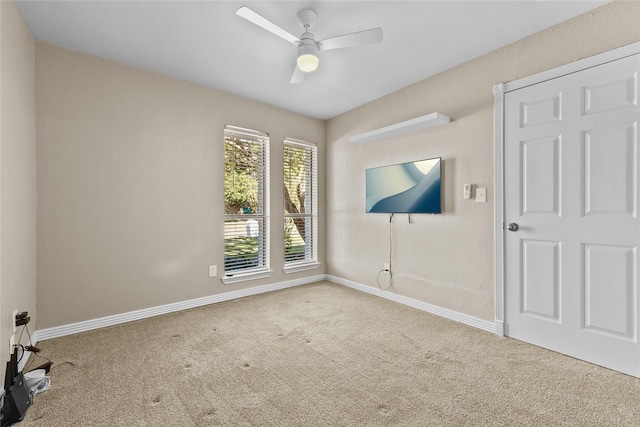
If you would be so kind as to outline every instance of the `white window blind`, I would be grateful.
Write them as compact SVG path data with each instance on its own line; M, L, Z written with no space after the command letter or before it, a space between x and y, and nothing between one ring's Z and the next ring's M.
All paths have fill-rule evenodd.
M308 142L287 138L284 142L284 251L285 267L308 263L317 262L317 145Z
M269 269L269 194L269 137L266 133L225 125L224 135L225 145L225 165L224 188L225 213L224 218L224 270L227 277L242 274L264 271Z

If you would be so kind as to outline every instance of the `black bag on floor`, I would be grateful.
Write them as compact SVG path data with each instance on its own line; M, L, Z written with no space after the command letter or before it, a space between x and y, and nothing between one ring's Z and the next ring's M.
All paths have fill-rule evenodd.
M7 365L5 380L5 392L0 427L7 427L23 419L28 408L32 403L33 399L29 388L23 374L18 372L17 348L12 355Z

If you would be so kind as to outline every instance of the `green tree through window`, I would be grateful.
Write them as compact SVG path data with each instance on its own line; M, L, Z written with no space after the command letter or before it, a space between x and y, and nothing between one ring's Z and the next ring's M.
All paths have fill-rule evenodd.
M269 268L268 247L268 136L262 133L245 129L228 126L225 129L225 165L224 188L225 220L225 274L228 276L232 274L264 270Z
M286 139L284 146L284 229L285 265L293 263L316 261L316 248L317 236L316 223L317 209L316 205L317 167L317 150L315 145L300 140Z

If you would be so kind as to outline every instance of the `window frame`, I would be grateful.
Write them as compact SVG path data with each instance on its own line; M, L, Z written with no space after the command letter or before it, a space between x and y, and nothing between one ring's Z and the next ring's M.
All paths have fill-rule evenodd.
M230 136L252 140L259 144L260 150L257 167L261 175L258 181L258 205L261 212L255 213L246 213L228 214L223 203L223 229L224 243L223 252L225 259L223 263L223 272L222 283L228 284L268 277L273 273L270 267L270 177L269 165L270 161L269 152L270 139L267 133L229 125L225 125L224 132L224 142L226 150L227 140ZM262 227L259 227L258 243L259 247L257 259L258 265L254 267L243 267L231 269L227 268L227 256L228 250L227 225L228 221L249 220L252 219L262 222ZM226 193L223 188L223 198ZM226 157L224 163L226 168Z
M319 267L318 256L318 164L317 145L307 141L286 137L284 140L283 153L283 185L287 178L285 157L287 154L287 147L296 149L308 150L310 157L308 164L310 169L306 178L310 185L311 198L305 198L305 205L307 201L311 206L311 211L303 213L290 213L286 211L286 203L283 196L283 228L284 236L283 243L284 257L283 261L284 265L283 271L286 273L293 273L313 269ZM305 258L302 260L287 261L286 244L286 232L284 229L287 219L302 218L309 219L311 224L311 231L307 233L311 240L309 245L305 240Z

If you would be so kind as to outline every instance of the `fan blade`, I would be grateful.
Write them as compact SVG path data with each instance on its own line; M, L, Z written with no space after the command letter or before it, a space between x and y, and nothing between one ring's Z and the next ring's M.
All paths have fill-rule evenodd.
M319 42L319 49L324 50L336 49L361 45L377 43L381 42L383 38L382 28L378 27L373 29L367 30L326 39Z
M254 24L259 26L268 31L288 41L293 44L295 44L300 41L299 39L280 27L270 21L247 7L244 6L239 8L236 12L237 15L245 19Z
M306 73L300 70L296 65L292 76L290 82L291 84L295 84L303 82L304 78L304 77Z

